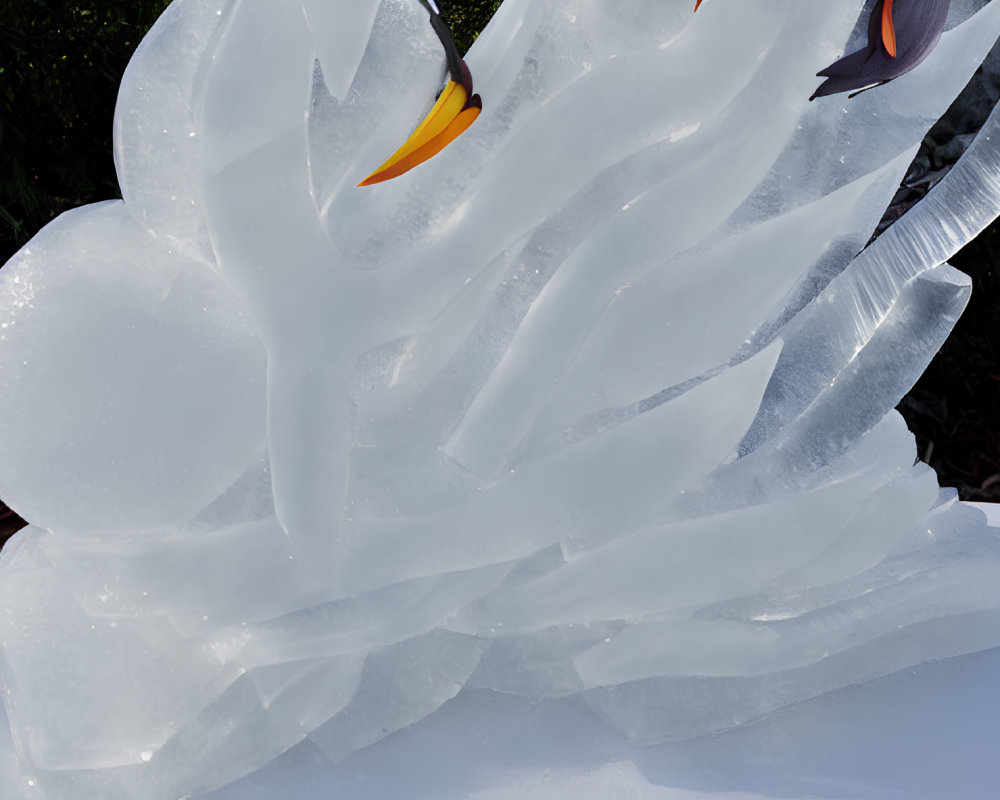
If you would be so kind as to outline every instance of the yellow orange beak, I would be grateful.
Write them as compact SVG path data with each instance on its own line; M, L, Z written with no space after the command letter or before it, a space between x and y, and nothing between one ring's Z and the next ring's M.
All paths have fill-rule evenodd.
M886 50L892 59L897 57L897 47L895 31L892 12L892 0L884 0L882 10L881 25L882 39Z
M481 104L477 94L470 99L463 85L455 81L449 81L428 114L399 149L376 170L357 186L361 187L379 183L399 176L434 156L465 131L480 114Z

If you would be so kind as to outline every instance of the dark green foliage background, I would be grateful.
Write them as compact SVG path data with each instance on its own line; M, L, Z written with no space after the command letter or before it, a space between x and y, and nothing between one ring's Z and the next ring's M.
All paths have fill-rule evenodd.
M118 86L125 66L142 36L168 4L170 0L96 0L74 3L61 0L0 0L0 265L55 215L82 204L120 196L112 158L112 119ZM943 484L958 486L964 497L1000 501L1000 358L1000 281L997 273L1000 233L995 226L953 261L973 276L975 287L972 304L951 339L900 408L917 437L920 454L938 470ZM500 5L500 0L438 0L443 16L452 28L457 45L464 53ZM21 523L0 505L0 535Z
M451 2L447 0L438 0L437 4L441 11L442 16L448 23L451 28L456 45L463 53L469 49L480 31L483 30L501 4L501 0L458 0Z
M112 115L122 72L141 38L170 0L134 0L86 4L49 0L0 0L0 261L4 261L53 216L81 204L119 196L112 158Z

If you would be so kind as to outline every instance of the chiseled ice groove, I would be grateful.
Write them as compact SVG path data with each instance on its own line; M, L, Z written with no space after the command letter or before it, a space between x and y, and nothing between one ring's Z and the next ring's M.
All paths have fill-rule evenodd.
M360 0L346 7L336 6L323 0L301 0L303 12L309 24L318 60L321 66L327 90L338 100L343 100L354 78L357 66L361 59L379 8L379 0Z
M974 235L984 228L1000 209L1000 185L994 176L1000 167L1000 159L995 142L1000 119L994 109L974 143L949 173L910 214L905 215L858 256L848 268L830 283L824 294L837 302L826 311L817 305L823 296L793 321L784 335L787 341L786 356L796 351L797 331L808 332L816 323L815 316L833 312L835 307L849 307L853 299L859 309L866 298L873 301L871 311L855 317L853 324L860 327L859 336L847 360L860 354L871 334L891 311L898 295L916 276L941 264L957 252L963 239L948 235L948 230ZM796 379L811 404L817 397L808 386L814 379L818 386L829 384L830 376L806 365L797 369ZM747 442L769 438L763 415L756 424ZM791 414L801 414L805 406L796 404L779 410L778 425ZM779 361L778 376L783 374L783 366ZM874 283L877 295L870 294ZM825 358L817 360L826 367ZM982 175L992 176L981 182ZM816 378L808 377L811 370ZM835 357L831 351L826 357Z
M593 407L592 397L604 397L609 404L622 405L702 374L719 364L732 366L743 343L801 279L803 266L819 259L837 232L869 229L892 194L904 161L898 158L880 170L834 192L823 199L768 220L749 230L695 247L662 263L618 292L576 356L573 373L568 375L561 403L580 407L581 399ZM707 308L701 287L704 280L733 289ZM770 252L774 239L786 244L778 253ZM593 380L593 375L602 375L601 384ZM761 286L754 285L753 278L759 275Z

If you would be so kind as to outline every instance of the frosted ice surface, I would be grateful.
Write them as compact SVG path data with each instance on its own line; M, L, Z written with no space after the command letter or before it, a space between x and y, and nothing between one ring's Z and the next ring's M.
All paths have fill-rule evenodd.
M380 4L377 0L358 0L350 5L329 3L322 0L303 0L302 7L307 19L312 37L315 55L323 74L326 88L335 99L342 101L353 82L356 70L369 40L369 36Z
M4 349L0 378L4 390L2 495L41 527L69 534L128 533L158 525L182 523L227 488L248 466L265 437L265 353L237 296L216 274L170 248L135 225L121 202L76 209L50 224L10 261L3 271L0 311Z
M944 262L1000 212L1000 112L995 112L961 161L930 194L866 248L923 135L965 85L1000 33L1000 4L955 0L941 46L911 74L855 98L808 99L820 70L858 36L862 1L707 0L695 16L683 1L508 0L467 56L486 108L473 127L438 156L398 179L361 190L355 186L402 141L441 87L443 54L417 0L175 0L139 48L124 79L114 129L123 200L71 211L44 229L0 272L0 496L32 523L0 555L0 666L7 726L0 741L0 792L6 798L142 800L291 798L535 798L984 797L995 784L995 672L1000 644L1000 543L980 514L940 491L893 407L943 341L968 299L968 280Z

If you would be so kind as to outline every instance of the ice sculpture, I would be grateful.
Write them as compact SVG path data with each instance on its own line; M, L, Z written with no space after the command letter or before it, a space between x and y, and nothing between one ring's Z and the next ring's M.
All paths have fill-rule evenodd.
M527 786L511 764L553 769L554 796L608 797L608 785L663 798L668 777L637 749L733 729L780 709L821 708L827 694L927 662L1000 646L1000 549L981 515L940 492L893 407L951 328L968 297L968 280L943 263L1000 210L999 115L929 196L865 248L924 133L970 78L1000 32L1000 4L955 0L942 43L914 72L856 98L809 99L817 70L840 56L864 8L863 1L713 0L693 16L687 0L508 0L467 57L486 107L476 125L439 156L391 183L356 188L420 119L442 78L441 50L416 0L176 0L140 46L123 81L114 130L123 200L71 211L40 232L0 273L0 496L33 523L2 551L1 673L11 736L0 754L4 798L105 798L402 796L364 782L397 770L400 741L432 742L444 724L469 743L536 723L546 742L578 742L575 757L537 765L523 748L449 783L449 758L411 750L413 764L437 758L430 797L513 797Z

